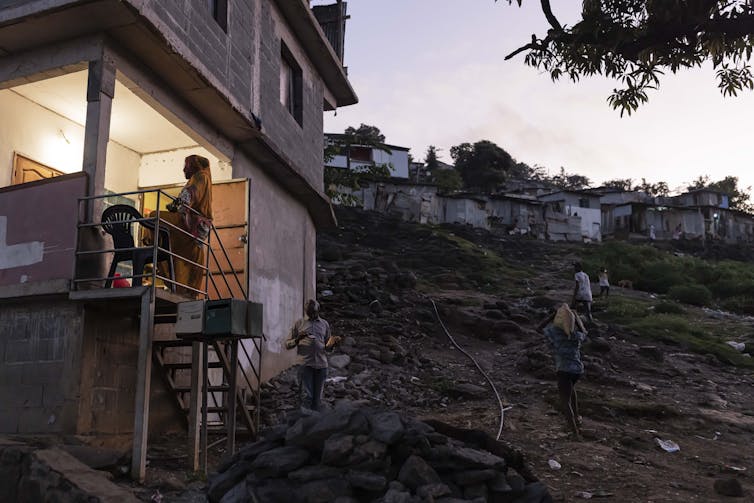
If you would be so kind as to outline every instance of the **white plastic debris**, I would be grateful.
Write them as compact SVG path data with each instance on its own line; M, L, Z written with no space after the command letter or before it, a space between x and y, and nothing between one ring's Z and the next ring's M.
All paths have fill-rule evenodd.
M744 352L746 348L744 343L742 343L734 341L726 341L727 346L728 345L734 349L739 352Z
M321 297L328 297L334 295L334 292L331 290L323 290L320 294Z
M342 382L347 380L347 377L343 376L335 376L333 377L327 378L326 381L328 383L337 383Z
M575 495L577 498L586 499L592 499L593 495L591 492L585 491L579 491L581 492L576 492Z
M554 470L559 470L562 468L561 464L557 461L553 459L549 459L548 462L549 467Z
M662 449L666 452L670 453L679 452L680 448L678 444L671 440L665 440L655 437L655 443Z

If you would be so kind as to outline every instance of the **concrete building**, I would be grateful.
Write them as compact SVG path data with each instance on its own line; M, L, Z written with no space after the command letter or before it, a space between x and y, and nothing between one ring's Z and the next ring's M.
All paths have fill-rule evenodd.
M391 167L391 178L409 179L409 148L392 145L384 144L379 147L364 145L351 145L347 152L338 153L327 163L328 167L346 169L349 165L350 156L350 169L358 169L371 166L387 165ZM343 134L326 133L325 142L338 142L343 138Z
M225 243L229 266L239 280L239 290L221 284L210 288L209 297L241 296L264 304L263 378L289 366L295 357L282 348L290 326L302 313L304 301L315 294L315 247L317 227L334 224L332 209L323 191L323 111L357 102L342 65L305 0L175 0L0 0L0 237L0 433L73 434L134 447L133 476L143 479L147 435L185 427L185 413L173 395L176 373L153 375L151 362L163 362L175 336L170 322L155 326L160 310L181 300L153 288L104 289L102 281L81 282L81 277L98 278L107 272L111 256L91 252L112 246L97 225L104 206L127 203L144 214L165 204L183 185L182 158L193 152L210 158L215 187L213 209L218 242ZM260 365L258 350L248 347L249 365ZM108 199L83 199L110 194ZM167 353L155 352L159 342Z
M579 218L581 235L584 240L601 241L602 235L601 227L602 219L600 195L586 191L572 191L562 190L548 194L541 195L537 198L546 204L548 210L547 214L557 219L561 223L570 222L575 217ZM558 230L548 224L547 232L551 239L555 239L555 235L566 234L572 234L571 230L562 230L558 224Z

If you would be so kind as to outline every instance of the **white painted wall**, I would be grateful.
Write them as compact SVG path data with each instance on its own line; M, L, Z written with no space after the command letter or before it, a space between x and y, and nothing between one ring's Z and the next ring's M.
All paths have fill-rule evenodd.
M10 90L0 90L0 110L2 114L0 118L0 186L11 185L14 151L22 154L38 162L67 173L81 171L83 162L83 148L84 128L80 125L52 112L17 94Z
M0 90L0 110L2 114L0 121L0 186L11 185L14 151L33 160L66 173L81 171L83 163L83 148L84 130L83 126L43 107L9 90ZM107 151L107 164L105 176L105 189L115 192L125 192L137 189L137 176L141 155L117 143L109 141Z
M583 237L597 241L601 241L601 223L602 217L600 209L584 208L577 206L566 205L566 214L570 216L578 215L581 219L581 232Z
M182 183L186 180L183 172L184 160L186 156L196 154L209 158L213 181L232 179L232 169L230 163L220 160L203 147L197 146L189 148L184 148L158 153L149 153L142 155L141 163L138 169L138 187L149 187Z

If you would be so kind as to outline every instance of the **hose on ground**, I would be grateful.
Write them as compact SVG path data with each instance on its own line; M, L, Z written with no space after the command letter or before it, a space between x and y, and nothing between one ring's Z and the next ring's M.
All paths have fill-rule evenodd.
M500 440L503 428L505 409L500 394L489 376L481 367L476 360L457 343L448 330L441 318L435 302L433 299L428 297L433 307L437 319L444 332L453 345L455 347L463 354L473 362L476 367L486 380L494 393L498 402L500 410L500 419L498 432L495 440Z

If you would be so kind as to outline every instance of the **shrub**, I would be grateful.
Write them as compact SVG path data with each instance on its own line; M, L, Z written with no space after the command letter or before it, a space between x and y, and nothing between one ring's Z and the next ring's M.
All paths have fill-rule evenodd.
M721 308L727 311L737 313L739 314L754 315L754 299L747 296L735 296L726 299L721 302Z
M654 306L654 311L658 314L685 314L686 310L678 304L674 302L662 301Z
M712 300L712 294L709 289L702 285L678 285L671 287L668 291L668 295L672 298L680 302L698 306L707 306L711 304Z
M673 263L662 261L648 264L643 271L639 280L635 286L639 289L657 293L666 293L673 287L687 283L687 279L681 271L673 267Z

